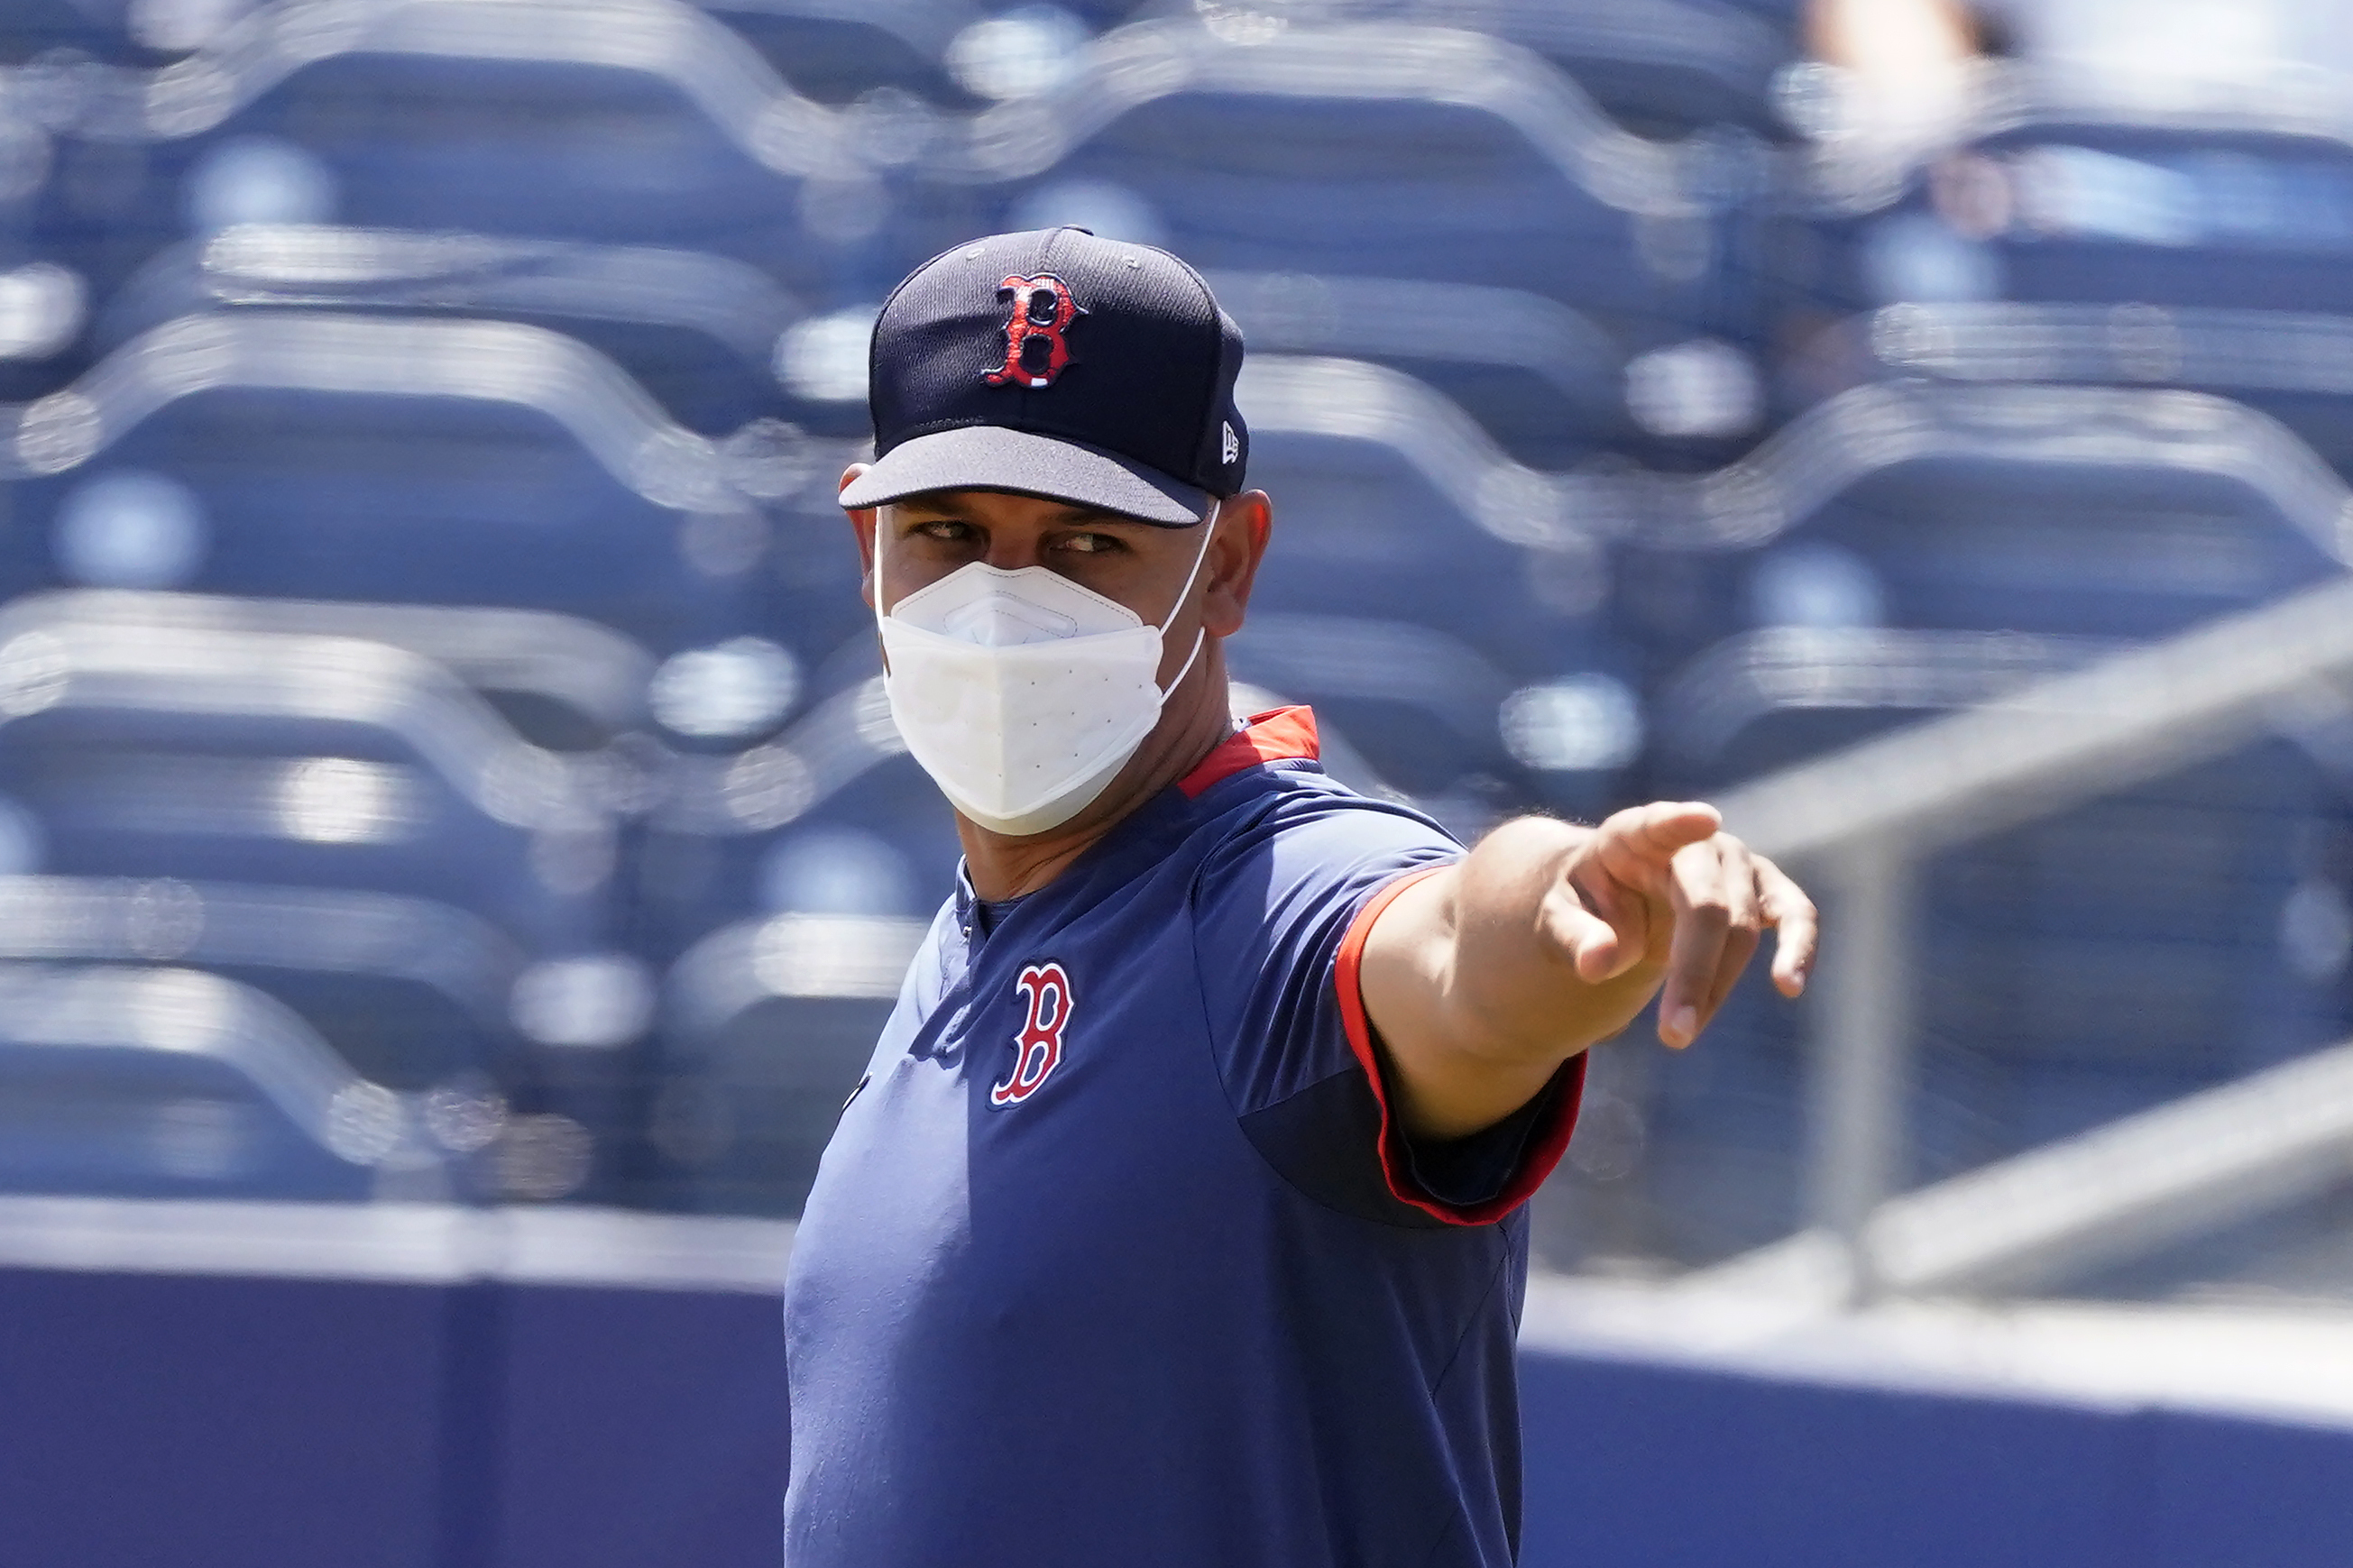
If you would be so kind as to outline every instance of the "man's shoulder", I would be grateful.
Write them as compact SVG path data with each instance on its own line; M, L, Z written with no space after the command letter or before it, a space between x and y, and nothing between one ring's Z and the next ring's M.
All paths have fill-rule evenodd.
M1459 857L1463 847L1444 827L1407 803L1362 795L1314 770L1269 769L1219 809L1208 825L1212 841L1202 859L1196 888L1210 891L1242 876L1278 881L1351 880L1367 872L1399 871Z
M1229 836L1261 832L1284 834L1319 831L1331 834L1358 834L1428 842L1461 850L1461 845L1441 826L1403 796L1367 795L1350 788L1310 763L1303 766L1270 765L1259 771L1247 791L1237 791L1229 802L1217 802L1215 819Z

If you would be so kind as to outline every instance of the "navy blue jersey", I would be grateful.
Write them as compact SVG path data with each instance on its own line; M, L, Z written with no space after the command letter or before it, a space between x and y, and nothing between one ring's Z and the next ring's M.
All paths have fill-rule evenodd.
M1380 1063L1357 994L1356 957L1377 909L1415 876L1459 858L1461 847L1422 816L1345 791L1315 765L1313 716L1297 708L1259 717L1186 779L1139 808L1043 889L991 910L963 888L935 921L869 1068L827 1151L798 1234L785 1304L793 1423L785 1542L787 1568L900 1568L955 1563L1045 1568L1502 1568L1517 1552L1519 1468L1514 1342L1527 1263L1525 1199L1561 1155L1575 1115L1581 1057L1514 1119L1460 1144L1417 1148L1389 1123Z

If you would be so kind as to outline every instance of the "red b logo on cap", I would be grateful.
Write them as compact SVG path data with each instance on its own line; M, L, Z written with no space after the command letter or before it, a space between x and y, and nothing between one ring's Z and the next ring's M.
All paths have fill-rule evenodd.
M986 381L992 385L1017 384L1037 389L1049 386L1071 360L1062 334L1078 314L1084 313L1072 299L1067 283L1053 274L1041 274L1030 277L1009 276L998 286L998 298L1010 300L1012 308L1006 328L1007 350L1003 365L986 374ZM1033 343L1044 343L1043 358L1030 350Z

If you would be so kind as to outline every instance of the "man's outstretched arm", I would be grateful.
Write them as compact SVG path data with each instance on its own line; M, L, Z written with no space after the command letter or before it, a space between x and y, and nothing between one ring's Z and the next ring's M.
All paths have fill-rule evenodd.
M1663 1043L1681 1048L1705 1028L1770 926L1778 931L1772 975L1784 995L1799 995L1814 962L1817 914L1810 899L1777 866L1721 830L1718 814L1705 805L1662 803L1621 811L1594 828L1534 817L1515 819L1490 832L1464 859L1409 887L1382 910L1366 938L1359 976L1367 1016L1386 1047L1404 1128L1416 1137L1446 1140L1497 1123L1535 1097L1565 1059L1621 1031L1662 986L1659 1032Z

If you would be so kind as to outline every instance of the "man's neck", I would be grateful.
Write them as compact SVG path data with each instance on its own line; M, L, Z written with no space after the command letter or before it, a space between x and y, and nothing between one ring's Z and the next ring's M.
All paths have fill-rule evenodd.
M1206 756L1234 731L1222 662L1214 648L1205 651L1199 674L1170 698L1155 729L1104 793L1069 823L1045 833L1023 837L999 836L958 816L957 826L974 893L984 901L996 902L1020 897L1046 886L1134 810L1193 771Z

